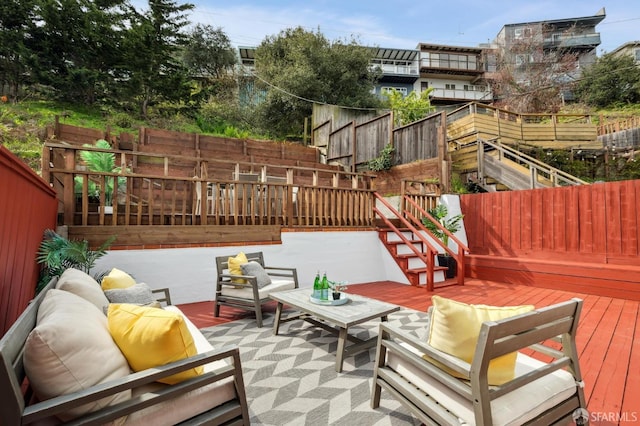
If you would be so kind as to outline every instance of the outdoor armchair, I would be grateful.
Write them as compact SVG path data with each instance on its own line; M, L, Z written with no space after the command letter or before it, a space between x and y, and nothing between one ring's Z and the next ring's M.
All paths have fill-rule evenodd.
M274 292L298 288L297 268L287 267L265 266L263 252L243 253L216 257L217 274L214 307L214 315L218 318L221 305L254 311L258 327L262 327L263 320L262 305L270 301L269 295ZM239 262L239 256L247 262Z
M383 323L380 327L371 399L372 408L379 408L381 391L385 390L411 410L413 414L425 424L452 425L549 425L573 420L580 424L588 418L575 341L575 335L582 303L579 298L499 320L483 322L470 363L433 347L428 336L419 338L415 335ZM508 354L514 355L515 365L509 377L499 384L490 384L490 361ZM431 309L430 320L435 318ZM430 334L435 333L431 325Z

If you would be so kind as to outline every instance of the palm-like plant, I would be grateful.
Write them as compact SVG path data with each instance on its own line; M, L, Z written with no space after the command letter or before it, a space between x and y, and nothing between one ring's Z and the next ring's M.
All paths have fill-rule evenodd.
M460 229L461 223L460 223L464 216L463 214L460 214L447 218L448 210L446 205L440 204L435 207L427 211L431 216L441 224L443 228L447 229L452 234L456 232ZM432 221L425 217L422 221L426 228L436 237L442 241L444 246L448 247L449 240L449 236Z
M67 268L75 268L87 273L94 267L96 260L105 255L108 248L116 238L115 236L110 237L99 247L95 250L91 250L89 246L88 241L70 240L61 236L52 230L47 229L44 234L44 238L40 245L37 256L37 261L45 266L40 278L37 288L37 292L48 283L52 278L59 277ZM98 278L104 273L100 273L95 276Z
M89 171L98 172L120 172L120 167L116 167L116 158L114 153L110 152L80 151L80 156L86 164ZM114 189L114 177L105 176L104 183L105 201L106 205L111 205ZM89 196L98 198L100 195L100 186L89 179ZM106 140L101 139L96 141L95 145L85 144L85 147L96 147L110 150L111 146ZM76 177L76 192L79 193L82 189L82 177ZM127 182L123 178L119 178L118 184L120 188Z

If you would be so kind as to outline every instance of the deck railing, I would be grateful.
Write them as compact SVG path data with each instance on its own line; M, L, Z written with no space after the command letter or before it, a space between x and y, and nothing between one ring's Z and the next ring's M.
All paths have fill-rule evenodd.
M231 179L213 179L196 175L200 172L195 168L193 177L169 176L171 162L184 161L181 157L54 144L46 144L44 155L43 176L58 193L60 225L226 225L339 226L373 226L373 191L368 188L367 176L363 174L298 167L278 166L260 166L251 164L259 173L242 173L245 163L236 163ZM80 151L110 152L119 158L119 172L98 172L85 169L78 160ZM143 156L154 158L163 165L161 175L133 173L130 168ZM243 179L248 176L253 178L248 181ZM278 178L267 173L279 174Z

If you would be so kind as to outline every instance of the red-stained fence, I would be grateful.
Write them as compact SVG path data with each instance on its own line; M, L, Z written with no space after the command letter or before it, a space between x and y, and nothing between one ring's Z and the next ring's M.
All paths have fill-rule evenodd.
M461 206L471 254L468 258L470 276L474 278L494 279L506 282L528 283L534 286L547 287L640 300L640 179L568 187L465 195L461 196Z
M44 229L55 229L57 208L56 194L41 178L4 147L0 145L0 330L3 335L22 312L34 295L35 289L39 276L39 267L36 260L37 250L42 240Z

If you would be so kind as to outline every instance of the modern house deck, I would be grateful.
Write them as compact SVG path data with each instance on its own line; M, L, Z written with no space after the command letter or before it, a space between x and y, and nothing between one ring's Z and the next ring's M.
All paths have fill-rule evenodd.
M452 286L437 289L439 295L468 303L498 305L532 304L541 307L576 297L582 298L584 302L577 338L580 362L585 384L585 392L592 425L628 425L640 423L640 374L640 317L640 302L622 299L533 287L529 286L473 279L467 279L464 286ZM424 311L431 305L430 294L419 288L392 282L378 282L350 285L348 292L381 299L409 308ZM213 317L213 302L203 302L179 306L199 328L236 320L253 314L224 307L219 318ZM267 308L275 310L275 302Z

